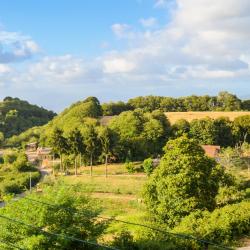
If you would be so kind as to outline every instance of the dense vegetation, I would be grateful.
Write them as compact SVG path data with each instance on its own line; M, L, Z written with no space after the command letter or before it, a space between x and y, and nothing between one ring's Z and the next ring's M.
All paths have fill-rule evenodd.
M84 194L79 193L77 186L68 187L64 185L58 184L54 186L45 188L42 195L32 195L28 197L45 203L45 204L32 202L24 198L15 202L11 202L5 207L0 210L0 233L1 242L8 242L14 244L22 249L37 249L41 250L56 249L98 249L94 244L98 236L102 234L107 225L106 221L102 221L97 217L101 211L95 202L89 198ZM9 218L15 218L16 221L21 221L22 225L1 217L2 216ZM9 249L8 246L4 245L0 249ZM47 203L52 204L51 206L45 205ZM90 244L85 243L87 240Z
M204 152L195 139L189 139L185 136L168 142L165 148L165 153L162 159L159 167L155 169L145 187L144 194L144 199L154 221L165 225L174 232L182 233L195 236L199 238L205 238L212 241L227 244L232 244L232 241L245 234L249 234L250 221L249 201L244 201L249 195L248 190L237 182L234 176L226 172L224 168L219 165L212 159L204 155ZM185 243L186 246L190 245L190 241ZM195 250L199 247L196 245Z
M55 113L38 106L29 104L27 101L24 101L17 98L6 97L0 104L0 131L6 139L7 138L19 134L27 129L32 127L46 124L49 121L55 116ZM0 140L1 142L1 137Z
M31 186L35 185L40 179L40 174L37 169L28 162L27 157L24 153L18 152L5 152L3 158L1 158L0 171L0 201L3 200L4 196L10 194L17 194L22 192L28 189L30 184L30 174L31 176Z
M138 108L142 109L146 111L151 112L155 110L161 110L165 112L174 112L197 111L229 111L250 110L250 100L241 100L235 95L231 94L227 92L221 92L216 96L207 96L209 95L202 96L198 96L194 95L190 96L177 98L158 96L152 96L138 97L130 99L127 103L119 101L120 102L114 102L106 103L102 104L103 115L117 115L125 111L130 110L134 110Z

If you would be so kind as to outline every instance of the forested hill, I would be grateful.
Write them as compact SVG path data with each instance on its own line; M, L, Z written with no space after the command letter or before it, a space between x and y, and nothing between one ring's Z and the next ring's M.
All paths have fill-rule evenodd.
M209 95L199 96L193 95L189 96L176 98L163 96L141 96L130 99L126 102L119 101L117 102L110 102L102 104L103 115L110 116L119 114L124 111L130 110L134 110L138 108L145 110L143 111L151 112L155 110L161 110L164 112L175 112L198 111L238 111L242 110L246 111L250 111L250 100L242 100L235 95L224 91L215 96L207 96Z
M7 97L2 101L0 103L0 130L1 136L7 138L19 134L24 131L32 127L46 124L49 121L56 115L54 112L50 111L36 105L33 105L25 101L18 98Z

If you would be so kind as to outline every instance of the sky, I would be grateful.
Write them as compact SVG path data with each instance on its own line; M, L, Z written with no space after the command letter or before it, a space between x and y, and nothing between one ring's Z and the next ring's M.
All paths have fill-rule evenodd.
M72 103L90 96L96 96L102 102L123 100L142 95L182 96L194 94L199 95L209 94L214 95L224 90L237 94L241 98L250 97L250 0L86 0L1 0L0 13L0 99L7 96L18 97L52 110L59 112Z

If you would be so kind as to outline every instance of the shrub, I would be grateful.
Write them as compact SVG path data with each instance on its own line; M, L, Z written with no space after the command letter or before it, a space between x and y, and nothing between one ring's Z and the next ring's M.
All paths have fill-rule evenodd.
M130 173L131 174L136 172L136 169L133 163L131 162L126 162L125 165L126 170L127 168L128 173Z
M123 230L120 234L117 234L114 238L113 243L112 241L112 246L113 246L119 249L124 250L135 250L139 249L135 242L134 241L133 236L129 233L131 232Z
M9 153L7 153L3 155L4 163L7 164L12 164L17 158L17 154L13 152Z
M148 176L150 176L152 173L154 169L153 162L154 161L150 158L146 159L145 159L143 163L143 167L144 171L147 175Z
M249 234L250 222L250 201L242 201L241 203L230 205L224 206L226 207L216 209L212 212L204 211L198 211L191 214L182 220L179 226L174 229L174 232L180 233L184 233L189 234L215 242L227 244L230 244L239 237Z

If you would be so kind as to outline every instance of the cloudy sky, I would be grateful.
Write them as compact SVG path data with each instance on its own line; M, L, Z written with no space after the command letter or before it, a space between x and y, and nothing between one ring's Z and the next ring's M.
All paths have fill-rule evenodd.
M60 111L73 102L84 98L90 95L98 97L101 101L118 100L123 100L140 95L149 95L180 96L194 94L216 94L223 89L234 93L241 97L250 96L250 0L244 0L93 0L45 0L41 1L31 0L1 0L0 17L0 98L7 96L19 97L53 110Z

